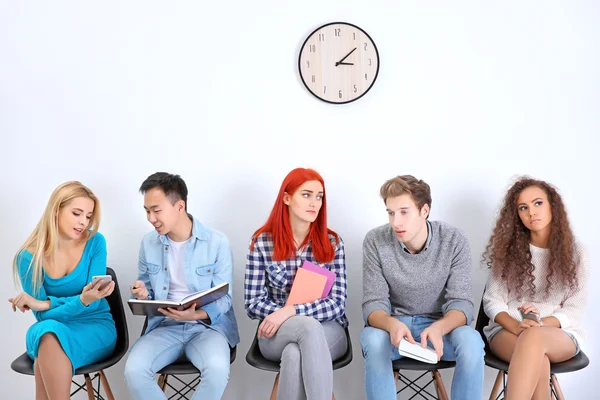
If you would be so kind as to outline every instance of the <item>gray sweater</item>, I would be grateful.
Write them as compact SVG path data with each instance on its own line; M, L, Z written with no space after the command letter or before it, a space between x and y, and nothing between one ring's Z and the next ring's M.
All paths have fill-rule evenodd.
M383 225L372 230L366 235L363 244L363 317L368 325L368 317L373 311L382 310L393 316L425 316L438 320L450 310L459 310L466 316L467 325L471 323L473 316L472 285L471 278L472 273L470 247L466 235L459 229L440 221L433 221L428 224L429 234L426 247L419 254L410 254L404 250L390 224Z

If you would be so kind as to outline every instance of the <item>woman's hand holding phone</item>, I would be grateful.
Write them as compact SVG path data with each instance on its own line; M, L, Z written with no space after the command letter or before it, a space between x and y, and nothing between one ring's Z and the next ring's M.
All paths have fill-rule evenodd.
M85 286L80 297L81 302L87 307L90 304L95 301L108 296L112 293L115 287L114 280L105 285L103 284L103 280L97 280L96 282L92 282Z
M518 309L522 318L517 329L517 336L525 330L531 327L538 327L543 326L543 324L538 310L532 303L528 302L521 305Z

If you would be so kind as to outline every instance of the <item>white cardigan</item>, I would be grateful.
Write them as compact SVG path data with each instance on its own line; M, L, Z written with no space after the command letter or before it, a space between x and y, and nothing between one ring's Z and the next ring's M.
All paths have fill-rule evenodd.
M545 292L549 250L530 245L534 269L533 273L536 291L532 298L517 298L515 292L509 294L506 282L496 279L492 273L488 280L486 290L483 298L484 310L490 321L484 329L484 333L488 341L503 328L494 320L500 312L507 312L510 316L518 321L523 320L517 308L526 302L532 302L539 311L542 318L552 316L558 319L563 330L576 338L581 349L583 349L585 336L582 327L582 320L587 301L588 265L587 252L585 248L578 244L576 248L580 257L580 262L578 274L578 285L572 292L567 288L559 288L555 284L547 297Z

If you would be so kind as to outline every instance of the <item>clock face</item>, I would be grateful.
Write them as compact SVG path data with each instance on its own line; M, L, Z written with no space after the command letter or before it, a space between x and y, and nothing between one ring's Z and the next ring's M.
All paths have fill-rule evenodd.
M348 23L337 22L323 25L311 33L305 41L300 51L298 67L303 83L310 92L318 98L329 103L342 104L357 100L369 91L377 78L379 69L379 56L377 48L369 35L359 27Z

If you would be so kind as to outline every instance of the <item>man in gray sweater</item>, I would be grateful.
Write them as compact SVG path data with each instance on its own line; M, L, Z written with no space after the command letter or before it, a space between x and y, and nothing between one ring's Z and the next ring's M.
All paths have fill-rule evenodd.
M484 374L484 345L479 333L469 326L473 317L470 247L466 235L458 229L443 222L428 221L431 204L430 185L409 175L403 175L389 180L380 188L389 218L389 223L371 230L365 237L363 245L363 313L366 325L361 334L361 344L365 360L365 381L368 400L392 400L397 398L391 361L401 358L398 347L403 338L413 343L418 342L424 347L428 344L434 348L439 359L457 361L450 397L454 400L470 400L481 399Z

